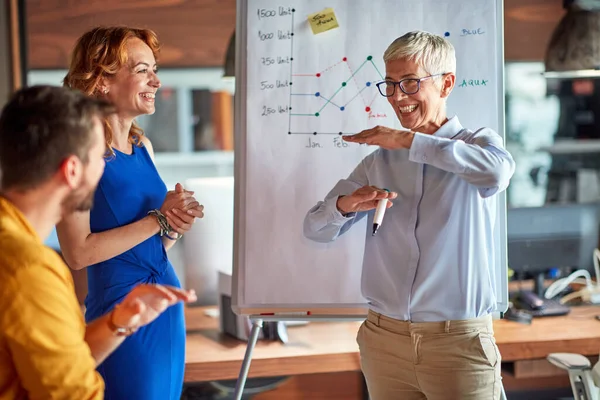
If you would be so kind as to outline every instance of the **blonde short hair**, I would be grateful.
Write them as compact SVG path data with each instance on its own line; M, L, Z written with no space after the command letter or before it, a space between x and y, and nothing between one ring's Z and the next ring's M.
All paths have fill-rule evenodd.
M401 59L405 59L413 61L420 65L429 74L447 73L451 72L456 74L456 61L455 50L452 44L447 40L440 36L424 31L413 31L407 33L393 41L386 50L383 57L385 62Z

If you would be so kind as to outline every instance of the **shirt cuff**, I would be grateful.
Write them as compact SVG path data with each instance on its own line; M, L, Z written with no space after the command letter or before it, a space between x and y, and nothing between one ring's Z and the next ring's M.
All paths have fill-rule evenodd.
M409 160L413 162L422 163L429 163L433 158L439 144L442 139L431 135L419 133L415 133L409 152Z
M345 215L345 216L341 214L337 207L337 201L340 196L338 196L328 199L327 205L329 218L328 223L338 223L342 225L351 220L357 215L354 211Z

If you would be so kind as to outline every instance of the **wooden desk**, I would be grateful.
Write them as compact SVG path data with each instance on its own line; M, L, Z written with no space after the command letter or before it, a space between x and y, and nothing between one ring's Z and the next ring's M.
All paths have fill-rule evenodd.
M263 341L259 340L254 350L248 377L264 377L350 371L360 371L360 366L356 335L360 322L312 322L306 326L292 327L288 328L289 342L285 345L279 342ZM218 333L218 318L209 317L204 314L205 308L186 308L187 336L185 381L190 382L233 379L237 379L246 348L246 343Z
M311 374L360 370L358 347L355 339L360 322L312 322L307 326L289 328L289 342L286 346L278 342L259 341L254 351L249 377L260 377ZM503 358L503 364L512 362L515 371L523 371L525 367L531 369L532 362L551 367L545 360L546 355L553 352L572 352L596 357L600 351L600 322L593 317L600 314L600 307L583 306L573 307L569 316L536 318L530 326L506 320L498 320L494 322L496 340ZM186 316L188 330L185 381L192 382L233 379L237 378L246 347L245 343L218 333L218 319L204 315L205 308L187 308ZM548 380L555 388L569 382L564 373L562 379L557 379L547 372ZM506 390L515 384L510 377L504 381ZM526 374L522 377L532 377Z
M600 314L600 306L580 306L571 308L571 312L567 316L535 318L530 326L506 320L498 320L494 322L495 336L504 362L544 358L548 354L554 352L567 352L578 353L590 356L598 356L600 349L600 321L596 320L595 316Z

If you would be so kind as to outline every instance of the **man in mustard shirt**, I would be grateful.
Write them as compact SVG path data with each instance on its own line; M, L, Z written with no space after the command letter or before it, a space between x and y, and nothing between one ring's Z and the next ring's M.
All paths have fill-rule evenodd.
M73 281L68 268L57 253L44 245L43 241L63 215L80 210L89 210L92 205L94 191L104 169L105 142L102 120L113 111L109 104L61 87L39 86L21 90L13 96L0 115L0 169L1 173L0 196L0 399L103 399L104 383L95 368L131 334L157 317L168 307L180 301L195 301L194 292L158 285L140 285L133 289L113 311L86 326L75 295Z

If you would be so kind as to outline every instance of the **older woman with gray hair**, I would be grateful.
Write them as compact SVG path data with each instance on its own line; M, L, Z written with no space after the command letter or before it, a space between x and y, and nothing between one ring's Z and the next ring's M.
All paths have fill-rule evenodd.
M333 241L364 217L368 219L362 277L362 292L369 304L369 313L358 334L362 368L372 400L411 399L498 399L501 392L500 355L494 339L492 316L496 303L493 275L496 267L494 227L496 223L497 195L507 188L515 167L512 157L503 147L502 138L493 130L483 127L473 131L462 126L457 116L446 116L446 100L455 86L456 59L453 45L442 37L426 32L408 32L394 41L384 53L386 76L377 86L382 96L387 97L404 130L380 126L343 138L350 142L380 146L363 160L346 179L341 179L331 191L307 213L304 223L304 236L319 242ZM385 222L374 236L370 230L378 200L389 199Z

